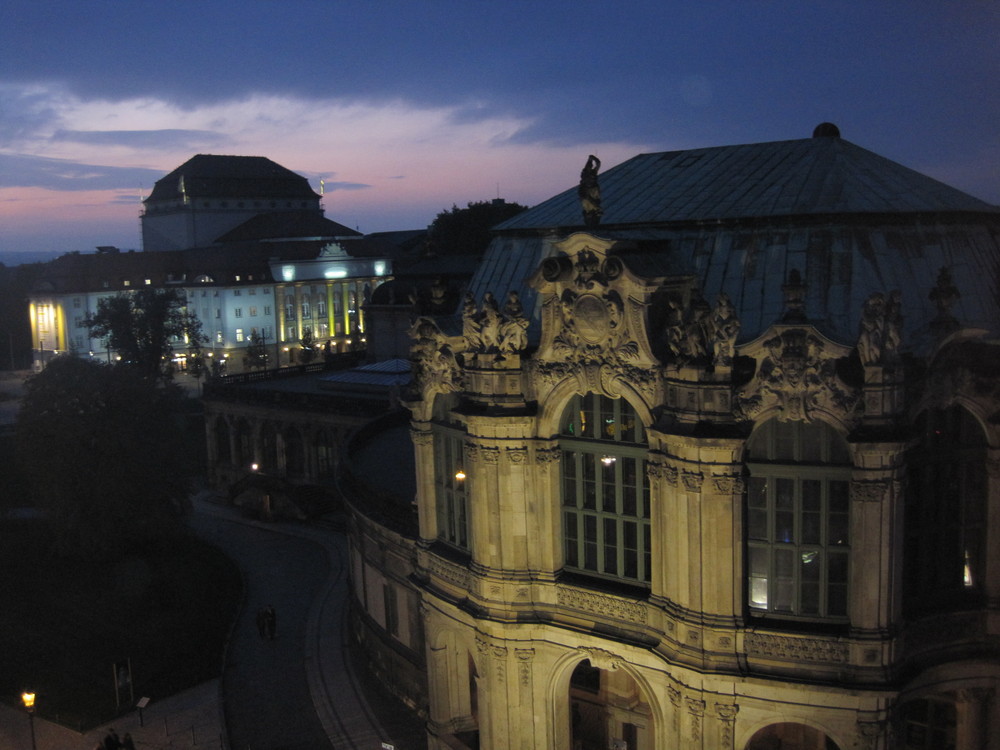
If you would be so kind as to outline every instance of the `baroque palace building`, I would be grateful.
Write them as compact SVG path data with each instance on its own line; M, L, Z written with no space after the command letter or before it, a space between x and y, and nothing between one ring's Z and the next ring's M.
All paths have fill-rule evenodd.
M1000 747L1000 345L1000 215L998 209L857 146L826 123L809 139L639 155L597 176L598 160L590 158L579 185L501 224L461 309L451 316L421 316L413 326L414 385L409 404L416 498L399 491L396 512L355 497L351 533L356 632L377 671L426 716L430 748L824 750Z

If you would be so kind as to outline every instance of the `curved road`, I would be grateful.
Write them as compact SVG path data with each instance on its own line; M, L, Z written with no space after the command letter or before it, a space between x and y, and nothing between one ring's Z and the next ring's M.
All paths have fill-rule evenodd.
M231 750L310 750L379 748L384 741L399 750L425 748L426 741L422 723L392 699L363 688L367 675L356 671L346 638L347 568L345 539L340 533L293 523L263 523L243 518L234 509L198 501L190 524L203 537L220 547L236 561L244 573L246 595L230 640L222 682L225 716ZM277 637L272 641L259 637L255 620L257 610L268 603L277 611Z

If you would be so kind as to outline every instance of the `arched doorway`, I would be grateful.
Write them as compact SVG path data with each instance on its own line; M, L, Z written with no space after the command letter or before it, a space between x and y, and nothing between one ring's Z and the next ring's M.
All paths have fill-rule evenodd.
M604 670L593 666L589 660L585 660L576 666L572 674L569 688L571 749L576 750L605 750L616 745L633 750L649 750L654 747L652 711L637 682L623 669Z
M839 746L823 732L807 725L791 722L784 722L767 726L756 732L746 746L745 750L840 750Z

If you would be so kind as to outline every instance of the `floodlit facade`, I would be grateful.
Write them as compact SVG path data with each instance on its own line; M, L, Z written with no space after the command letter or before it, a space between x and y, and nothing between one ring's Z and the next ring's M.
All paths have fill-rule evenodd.
M395 659L407 679L394 687L427 713L429 747L534 748L882 749L1000 747L1000 618L1000 343L1000 216L996 208L855 146L826 124L810 139L638 156L600 175L600 194L588 193L586 222L574 188L502 224L458 315L417 320L413 328L416 385L410 402L418 523L388 527L358 507L352 537L358 629L385 674Z
M70 253L50 262L29 300L35 370L41 369L50 358L64 352L110 361L114 356L103 340L92 339L82 321L96 313L101 299L142 288L175 289L182 291L188 311L199 319L207 341L201 350L216 372L239 372L246 369L245 352L252 339L259 336L267 349L269 368L296 363L301 340L309 333L319 353L352 351L365 345L363 306L376 287L392 276L392 244L370 238L324 217L319 197L304 178L263 157L197 155L158 181L145 203L141 219L145 252L123 252L108 246L93 254ZM188 342L176 341L174 367L183 370L187 365Z

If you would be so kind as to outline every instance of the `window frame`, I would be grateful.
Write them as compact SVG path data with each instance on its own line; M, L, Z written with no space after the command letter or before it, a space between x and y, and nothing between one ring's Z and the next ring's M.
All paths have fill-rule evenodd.
M581 575L649 587L652 577L650 484L647 470L648 446L645 441L645 426L630 403L624 398L612 399L602 394L575 395L564 408L560 421L560 447L562 454L559 491L563 561L565 569ZM605 425L604 434L598 437L598 425ZM610 435L607 425L613 425Z

